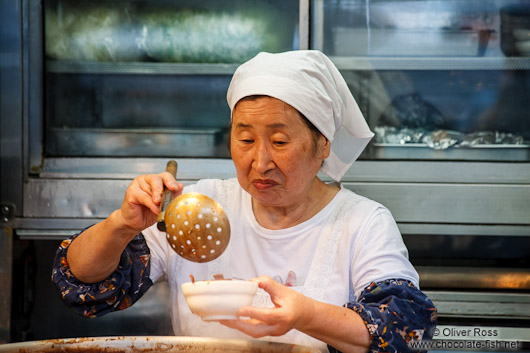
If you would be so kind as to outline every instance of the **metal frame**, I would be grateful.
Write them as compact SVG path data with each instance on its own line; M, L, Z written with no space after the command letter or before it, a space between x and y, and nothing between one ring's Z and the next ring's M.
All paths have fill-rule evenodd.
M0 102L0 224L0 284L0 343L7 343L10 339L12 271L12 246L13 234L12 227L17 217L22 216L23 181L24 177L23 158L23 125L22 121L23 109L23 86L22 53L23 33L18 29L22 27L22 3L18 1L0 1L0 91L2 95Z
M0 2L0 47L1 51L0 80L0 91L2 95L0 102L0 165L1 171L0 190L0 201L2 205L13 208L12 216L21 216L24 173L23 162L23 114L24 110L23 88L22 46L23 38L22 33L17 29L22 27L22 5L20 1L12 1L8 2ZM4 225L9 225L10 219L5 220L4 216L0 221Z
M28 161L24 166L26 175L37 173L42 163L43 150L44 112L44 77L43 54L44 52L42 34L40 29L44 27L42 15L42 0L23 0L23 33L24 39L23 44L24 82L24 136L29 138L24 138L24 161Z
M0 228L0 283L3 283L0 287L0 344L7 343L10 341L11 314L11 301L12 279L12 249L13 233L11 228Z
M299 0L299 49L302 50L309 49L310 26L309 17L310 0Z
M358 161L345 176L344 183L347 187L380 201L396 213L398 219L406 228L415 223L415 230L420 232L421 223L427 223L429 231L433 231L433 223L442 225L463 223L469 227L488 227L483 224L492 221L488 217L464 220L459 212L425 218L425 213L409 216L401 210L419 208L413 204L428 190L435 190L432 194L441 210L451 210L455 201L446 197L451 194L474 203L487 199L485 192L498 203L500 214L497 223L510 227L517 226L517 233L525 233L530 222L523 214L528 205L528 188L530 177L530 163L445 162L375 161ZM25 55L23 59L25 75L23 85L24 96L15 101L24 107L24 156L20 155L28 164L23 166L25 179L30 176L22 192L17 192L17 196L8 199L20 199L16 203L18 210L24 210L17 214L21 219L18 224L29 224L23 219L49 219L50 224L54 218L63 214L63 208L68 208L68 204L48 206L46 196L65 189L70 201L89 198L102 184L115 185L118 195L126 185L127 181L144 172L158 172L166 164L164 159L129 158L119 159L64 158L42 159L43 94L42 41L31 26L42 26L40 13L42 5L41 1L23 1L24 19ZM235 175L231 162L226 159L185 159L180 162L182 166L180 176L188 182L207 177L227 178ZM299 0L300 49L309 48L309 0ZM102 217L115 203L115 193L107 193L98 201L104 206L95 215ZM318 0L312 12L313 18L321 26L318 17L322 15L322 1ZM93 218L90 212L75 213L71 208L65 213L74 218ZM475 209L477 215L484 214L488 211L486 202ZM23 178L13 178L18 184ZM364 68L357 63L355 69ZM9 127L1 131L13 131ZM472 206L463 202L466 208ZM454 213L461 217L453 218Z
M530 163L397 162L381 162L357 161L344 177L343 184L357 193L380 202L390 209L398 223L405 225L415 224L415 232L444 234L448 226L462 225L480 227L482 232L489 226L496 226L493 233L511 235L512 230L517 234L529 234L530 220L527 216L530 208ZM145 173L157 173L165 168L166 159L132 158L60 158L45 160L39 177L28 179L24 186L23 218L103 218L119 206L126 187L135 176ZM179 159L179 178L186 184L204 178L226 178L235 177L235 169L230 159ZM322 175L323 180L330 179Z
M444 317L475 318L506 319L527 319L530 315L530 295L522 293L469 292L456 291L425 291L428 296L436 305L440 315Z

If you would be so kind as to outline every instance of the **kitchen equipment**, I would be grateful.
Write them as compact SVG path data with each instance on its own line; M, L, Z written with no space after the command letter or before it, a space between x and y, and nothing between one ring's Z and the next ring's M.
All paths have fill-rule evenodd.
M454 56L477 57L484 56L492 30L481 30L477 31L467 30L425 29L360 28L342 27L334 27L333 32L334 56L404 56L409 57L414 56L423 57Z
M199 315L204 321L212 321L239 318L236 314L239 309L244 306L250 306L256 293L258 286L256 282L245 281L241 280L216 280L212 281L195 281L182 284L182 291L186 299L188 306L193 313Z
M422 290L428 290L438 309L439 325L465 322L475 324L501 325L513 331L515 325L529 331L530 290L508 287L503 280L493 285L491 279L530 270L530 148L529 79L530 57L505 57L500 47L502 36L500 7L529 0L365 0L320 1L171 1L211 11L238 12L238 8L253 10L260 2L277 9L276 23L290 24L285 34L277 25L272 32L286 42L282 49L318 49L330 55L345 77L371 127L394 97L416 91L438 108L451 125L448 128L462 127L462 133L503 130L525 136L525 145L464 147L439 150L420 145L371 146L340 183L343 187L381 203L392 212L409 250L409 257L420 273ZM237 177L226 148L227 127L231 112L226 104L226 89L237 64L56 60L47 55L46 11L65 14L65 7L103 8L110 17L113 9L123 10L138 5L151 13L170 3L167 1L80 2L74 0L0 1L0 100L1 239L8 242L0 248L5 276L0 290L0 340L36 340L60 337L169 335L173 331L164 299L169 298L168 288L154 296L157 287L167 286L166 281L156 284L133 307L94 320L76 316L59 299L50 283L50 267L60 241L105 218L118 207L131 180L138 175L164 171L168 159L178 159L179 179L190 185L204 178L227 179ZM436 31L445 40L405 42L404 47L374 46L388 38L374 30L391 32L406 41L411 31ZM344 39L346 53L367 53L369 39L371 56L335 57L334 27L366 28L364 36ZM524 41L525 19L502 27L513 32L514 41ZM484 57L479 56L480 31L492 29ZM449 281L467 273L469 288L458 288L464 281ZM419 43L432 49L418 52ZM375 56L374 52L388 51L386 56ZM389 47L404 55L389 54ZM446 275L431 271L440 268Z
M167 236L167 240L173 249L181 256L189 261L198 262L207 262L215 259L221 255L227 247L230 237L230 226L228 218L224 210L217 202L205 195L198 193L187 193L179 196L172 201L165 212L165 225Z
M500 9L501 28L501 41L500 43L501 49L506 56L528 56L528 48L525 48L524 44L520 45L526 40L524 37L524 33L530 30L530 5L522 3L523 4L512 4L505 6Z
M309 353L318 351L311 348L297 345L254 340L235 340L193 337L153 336L118 336L114 337L90 337L33 341L0 345L0 352L24 352L28 353L35 352L66 352L70 353L91 352L110 352L114 353L127 352L187 352L191 353L226 352L240 352L283 353L294 352L298 353L305 352Z
M164 189L160 206L160 211L157 220L157 228L161 231L166 231L165 221L164 220L165 216L165 212L167 208L172 200L173 196L171 191L164 187ZM177 161L171 160L167 162L166 171L169 172L176 180L176 175L178 166Z

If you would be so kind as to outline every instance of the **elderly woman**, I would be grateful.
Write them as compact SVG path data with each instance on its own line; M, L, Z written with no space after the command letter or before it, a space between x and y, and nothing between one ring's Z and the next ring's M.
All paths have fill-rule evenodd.
M81 314L92 317L131 306L155 281L169 281L173 326L176 335L239 338L254 337L315 347L323 351L364 352L407 351L409 341L429 338L436 322L436 311L432 303L418 288L418 275L408 260L407 250L391 213L383 206L343 188L339 181L373 136L340 73L328 58L318 51L294 51L280 54L261 53L238 68L229 87L227 97L231 112L230 151L237 173L237 180L202 180L185 188L168 173L138 176L127 189L122 206L103 221L62 243L58 251L52 277L64 300ZM231 224L231 240L224 254L210 263L196 263L185 260L170 248L165 236L154 226L164 185L177 195L183 192L199 192L217 200L227 213ZM192 314L183 297L180 287L192 274L198 279L211 279L219 272L230 278L250 279L258 282L260 287L253 306L242 308L238 314L251 319L207 322ZM320 170L336 181L326 184L316 176Z

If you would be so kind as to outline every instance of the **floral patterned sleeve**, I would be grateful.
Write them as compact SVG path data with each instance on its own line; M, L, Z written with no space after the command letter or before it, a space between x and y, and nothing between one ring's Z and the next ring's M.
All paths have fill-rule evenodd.
M381 352L412 352L409 344L413 341L419 341L431 339L437 323L437 311L432 301L409 281L400 279L391 279L371 284L361 293L359 301L345 305L360 315L368 329L372 341L368 351L372 353ZM332 347L328 347L332 353L339 352Z
M62 298L69 308L78 314L87 317L98 317L110 312L124 309L129 307L140 298L153 284L149 277L150 269L150 251L141 232L131 241L123 252L118 266L114 272L106 279L100 282L91 284L84 283L76 279L71 272L67 260L67 252L70 244L80 234L77 234L61 243L55 257L52 273L52 280Z

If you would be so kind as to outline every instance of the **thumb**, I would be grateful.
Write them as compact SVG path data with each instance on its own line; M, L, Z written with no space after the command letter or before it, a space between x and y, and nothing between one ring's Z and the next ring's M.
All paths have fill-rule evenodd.
M256 282L257 282L259 287L266 291L270 295L272 300L273 299L279 296L284 287L283 285L275 281L275 280L268 276L261 276L250 280Z

